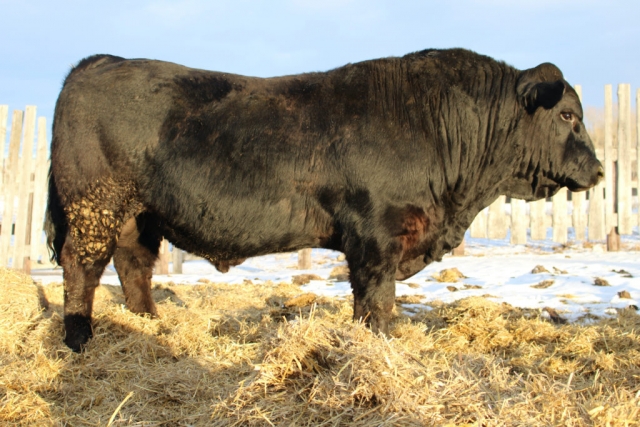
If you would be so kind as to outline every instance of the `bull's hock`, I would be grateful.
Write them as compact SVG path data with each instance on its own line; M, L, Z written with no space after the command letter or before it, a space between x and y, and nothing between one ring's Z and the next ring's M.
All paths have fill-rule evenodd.
M574 191L592 188L602 177L602 169L582 120L584 114L577 94L556 66L547 63L522 71L494 59L462 49L420 51L404 56L365 61L327 71L266 79L189 68L168 62L97 55L81 60L67 76L57 102L54 119L46 229L50 246L64 271L66 344L78 352L90 337L93 294L106 265L113 258L129 310L138 313L157 313L150 291L152 270L163 237L180 249L205 257L223 271L251 256L317 247L343 251L349 264L355 319L364 319L374 331L387 334L394 304L395 279L405 280L459 245L476 214L502 195L529 200L545 199L564 187Z

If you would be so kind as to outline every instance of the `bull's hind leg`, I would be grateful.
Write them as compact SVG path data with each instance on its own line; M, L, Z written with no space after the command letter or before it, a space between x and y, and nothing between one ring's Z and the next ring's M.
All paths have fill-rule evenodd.
M125 217L131 216L140 210L133 197L135 193L134 186L130 183L106 179L102 181L97 181L81 196L73 197L64 204L64 212L68 227L68 232L61 250L60 263L63 268L64 288L64 306L65 342L73 351L79 351L92 335L91 322L92 308L95 291L105 267L116 249L116 243Z
M155 227L155 223L144 215L140 215L124 224L113 259L122 286L126 304L129 310L134 313L156 315L156 308L151 293L151 281L154 265L158 257L158 252L162 237Z

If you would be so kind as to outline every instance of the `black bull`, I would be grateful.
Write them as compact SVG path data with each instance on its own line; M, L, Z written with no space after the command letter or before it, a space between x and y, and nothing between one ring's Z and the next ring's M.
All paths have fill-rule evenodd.
M426 50L398 58L381 59L352 64L326 72L264 79L193 69L166 62L99 55L82 60L67 76L55 109L46 231L54 256L64 270L66 344L77 352L90 337L93 294L106 265L112 257L131 312L157 314L150 292L152 270L163 236L179 248L203 256L222 269L242 258L319 246L344 252L349 265L355 319L365 319L373 331L387 333L395 295L395 280L409 277L457 246L477 213L501 195L531 200L548 197L564 186L576 191L593 187L604 173L582 121L582 108L576 93L552 63L523 71L466 50Z

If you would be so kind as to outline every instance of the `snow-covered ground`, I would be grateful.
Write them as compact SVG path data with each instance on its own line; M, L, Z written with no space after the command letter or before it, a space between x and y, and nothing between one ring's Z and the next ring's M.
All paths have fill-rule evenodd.
M640 239L637 228L632 236L623 236L624 252L606 252L604 244L561 246L550 241L514 246L509 244L508 240L466 239L466 256L459 257L447 256L439 263L433 263L416 275L396 284L396 295L417 295L422 297L422 302L449 302L471 296L485 296L496 302L506 302L517 307L538 309L551 308L568 320L586 319L591 316L615 316L618 309L640 305ZM340 253L326 250L314 249L312 254L313 268L309 270L297 270L297 253L271 255L253 258L223 274L203 260L188 261L183 264L184 275L154 275L153 282L172 282L176 284L195 284L203 281L236 283L240 286L247 280L257 283L290 281L292 277L302 274L313 274L321 278L301 286L301 291L322 295L342 297L351 294L349 283L328 278L335 267L345 264ZM34 280L44 284L61 281L61 269L33 271ZM433 276L445 269L456 268L465 276L454 283L439 283ZM118 279L111 265L101 280L103 284L119 285ZM543 266L548 272L532 273L536 266ZM409 311L416 306L406 305ZM596 285L596 278L601 286Z

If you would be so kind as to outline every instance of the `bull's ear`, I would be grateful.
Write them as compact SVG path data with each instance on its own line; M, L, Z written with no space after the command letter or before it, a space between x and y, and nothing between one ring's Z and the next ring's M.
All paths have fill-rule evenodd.
M528 113L533 114L539 106L547 109L553 108L560 100L564 94L565 90L565 85L562 74L556 65L545 63L533 68L522 72L518 80L517 87L518 98Z
M561 99L565 90L565 84L560 80L553 82L542 82L529 86L525 92L520 97L525 108L528 113L533 114L539 106L548 109L552 109Z

